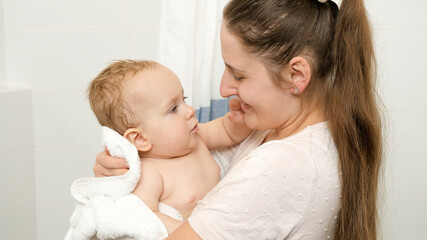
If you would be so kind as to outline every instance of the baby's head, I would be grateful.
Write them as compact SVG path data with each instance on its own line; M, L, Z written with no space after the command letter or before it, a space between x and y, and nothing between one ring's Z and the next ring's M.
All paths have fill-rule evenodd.
M195 116L195 110L185 103L181 84L178 78L172 71L160 64L152 61L145 61L123 60L115 62L103 70L90 84L88 91L88 95L91 107L101 125L106 126L113 129L128 139L141 152L151 156L169 158L187 154L196 146L197 138L197 126L198 122Z
M134 127L138 124L138 120L133 112L131 104L128 100L124 93L126 92L125 85L126 82L135 77L136 74L140 72L155 68L159 64L153 61L143 60L139 61L131 60L121 60L113 63L100 72L98 76L90 83L88 90L88 96L90 105L100 124L114 130L123 135L128 128Z

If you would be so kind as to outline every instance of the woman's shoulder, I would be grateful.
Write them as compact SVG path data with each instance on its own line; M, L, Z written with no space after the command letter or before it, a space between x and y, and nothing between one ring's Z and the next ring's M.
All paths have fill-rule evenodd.
M327 172L331 172L337 165L338 159L338 154L329 130L326 123L321 123L309 127L290 137L279 140L274 140L263 144L255 149L242 160L242 165L246 165L268 170L274 168L285 168L289 171L300 172L304 172L304 175L308 174L314 176L318 175L319 170Z
M322 150L325 152L334 152L335 146L330 132L326 122L322 122L317 124L309 126L296 134L289 137L278 140L273 140L265 143L261 145L253 151L254 154L261 155L266 154L268 155L273 154L277 155L278 154L310 155L317 152L317 153Z

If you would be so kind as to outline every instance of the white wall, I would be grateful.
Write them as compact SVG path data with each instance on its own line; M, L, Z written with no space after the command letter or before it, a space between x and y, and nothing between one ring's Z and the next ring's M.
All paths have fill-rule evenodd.
M99 143L99 127L90 109L84 93L89 81L112 59L131 58L146 58L155 59L160 12L160 1L138 0L82 0L68 1L46 0L0 0L4 7L4 32L5 42L0 47L5 47L6 73L8 90L0 91L0 239L28 239L51 240L62 239L68 227L68 220L74 206L69 190L72 180L84 176L91 176L96 153L102 149ZM381 204L384 239L423 239L427 234L424 225L427 219L427 154L424 150L427 123L427 69L423 57L427 55L427 17L425 13L427 2L419 0L405 2L394 0L368 0L367 5L372 17L378 54L381 93L388 111L387 154L385 165L385 188L384 199ZM30 86L32 90L12 90Z
M427 17L426 12L427 2L419 0L413 0L404 2L396 0L370 0L368 5L373 19L379 68L380 84L380 90L388 112L386 157L384 178L386 190L383 194L384 199L381 203L383 230L384 239L425 239L427 234L427 154L426 150L427 122L427 67L425 59L427 52Z
M0 0L0 89L6 87L5 65L5 46L4 41L5 37L4 30L4 17L3 4L3 0Z
M32 117L31 92L29 89L0 89L0 194L0 239L35 239L36 229L35 189L34 178L33 144Z
M94 0L90 1L82 0L67 1L47 0L4 0L5 34L7 82L9 87L20 87L31 86L32 90L31 98L33 114L32 126L34 130L34 151L25 152L28 159L34 158L33 171L35 175L35 197L30 198L36 204L37 236L32 228L33 237L3 237L0 232L0 239L28 239L51 240L63 239L69 225L68 220L74 206L69 190L72 181L80 177L93 175L92 168L96 153L102 150L98 133L99 127L90 109L84 93L89 82L93 78L112 60L126 58L145 58L154 59L156 55L161 1L135 0ZM14 162L8 167L13 157L0 155L2 159L2 172L17 171ZM0 138L4 143L11 137L2 134ZM12 233L16 231L13 227L0 230ZM6 221L6 215L0 215L1 224ZM1 188L2 194L12 191ZM18 213L14 215L17 219L21 217ZM10 120L8 123L20 125Z
M0 0L0 239L33 239L36 235L36 214L34 174L33 145L32 110L31 91L28 89L6 89L7 82L5 72L5 42L3 0Z

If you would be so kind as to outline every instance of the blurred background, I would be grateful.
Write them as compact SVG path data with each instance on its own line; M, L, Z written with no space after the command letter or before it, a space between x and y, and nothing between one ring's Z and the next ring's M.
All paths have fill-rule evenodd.
M74 207L74 202L70 194L70 185L77 178L93 175L92 170L96 154L103 149L100 143L99 125L90 109L85 92L88 84L111 60L128 58L157 60L174 70L180 77L192 105L203 115L203 108L212 114L212 107L216 102L223 103L219 96L219 83L223 68L219 50L219 38L217 34L222 7L226 1L200 0L161 1L135 0L79 0L69 1L47 0L0 0L0 239L15 239L53 240L62 239L69 226L69 219ZM386 121L385 140L386 147L383 179L379 202L381 214L382 239L426 239L427 205L427 123L427 61L423 60L427 54L427 2L419 0L400 1L396 0L365 0L373 26L378 61L379 91L386 109ZM197 78L210 79L200 87Z

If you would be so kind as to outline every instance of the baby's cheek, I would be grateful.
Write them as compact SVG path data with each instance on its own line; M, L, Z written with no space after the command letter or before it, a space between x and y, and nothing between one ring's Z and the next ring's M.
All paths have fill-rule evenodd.
M174 152L179 151L187 144L187 140L181 136L179 135L171 135L167 137L166 136L164 140L165 142L165 146Z

